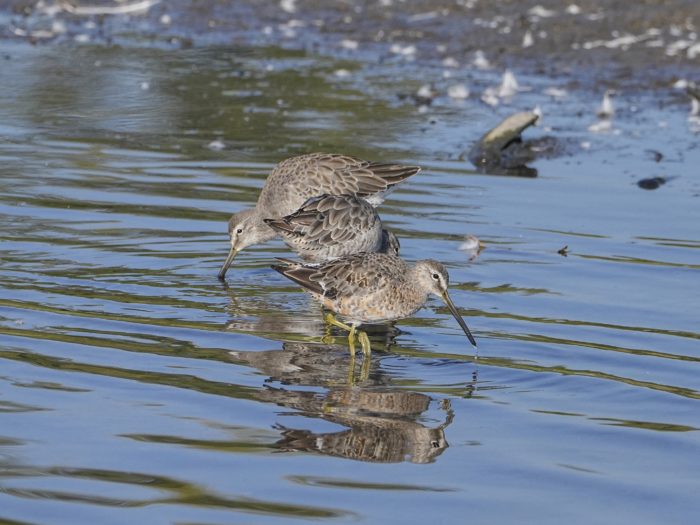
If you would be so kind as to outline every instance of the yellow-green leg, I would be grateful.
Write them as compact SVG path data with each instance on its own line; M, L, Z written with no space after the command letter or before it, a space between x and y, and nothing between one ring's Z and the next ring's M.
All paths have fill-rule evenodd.
M338 321L332 313L327 313L325 317L325 321L330 324L338 327L343 329L347 331L349 331L353 330L353 327L342 322Z
M353 359L354 359L355 355L355 344L356 340L355 335L356 331L356 327L354 325L350 327L350 330L348 336L348 340L350 352Z
M327 313L325 317L326 322L343 329L349 332L348 337L349 346L351 355L354 357L355 353L355 334L358 333L357 338L361 344L363 355L368 356L371 354L371 347L367 332L357 330L355 325L349 325L338 321L332 313Z
M348 340L351 354L354 358L355 352L355 346L356 338L360 342L363 354L364 357L369 358L371 354L371 345L367 333L363 331L359 330L358 331L354 325L350 327L348 338Z
M359 335L358 338L362 347L363 354L365 357L369 357L371 353L371 347L369 339L367 333L363 331L359 331Z
M328 313L325 317L326 322L332 325L336 326L345 330L349 332L348 336L349 348L351 356L354 360L355 354L355 333L356 329L355 326L351 326L341 322L336 319L332 313Z

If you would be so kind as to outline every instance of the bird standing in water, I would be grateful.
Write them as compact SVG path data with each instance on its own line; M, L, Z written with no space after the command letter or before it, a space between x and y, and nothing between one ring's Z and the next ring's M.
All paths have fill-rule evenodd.
M347 330L351 356L355 353L355 335L360 324L395 320L410 316L422 307L431 293L442 299L465 333L472 345L476 346L476 342L465 322L458 312L448 293L449 275L443 264L433 260L419 260L412 267L395 255L375 253L361 253L343 257L318 265L310 265L282 259L283 265L272 265L273 269L300 285L326 308L337 314L348 323L343 323L330 314L325 317L329 323ZM369 355L371 351L368 335L361 330L358 336L364 355Z
M279 219L295 212L310 198L324 194L341 195L354 195L365 200L373 206L378 206L389 192L397 185L420 171L419 167L365 161L354 157L335 154L315 153L291 158L283 161L274 168L262 189L255 207L234 214L229 221L228 226L231 247L228 255L218 275L219 279L223 280L228 269L238 252L249 246L265 242L277 236L278 232L266 223L264 219Z

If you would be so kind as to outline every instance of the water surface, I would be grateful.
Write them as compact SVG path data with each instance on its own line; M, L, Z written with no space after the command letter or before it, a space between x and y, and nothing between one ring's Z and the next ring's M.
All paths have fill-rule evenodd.
M44 46L4 42L0 105L0 519L12 523L202 523L407 522L688 523L697 515L700 413L699 278L700 273L699 148L681 106L658 107L640 94L624 98L612 132L589 133L597 98L573 90L563 102L542 94L551 82L536 77L520 79L531 88L494 111L473 97L463 102L440 97L425 112L395 95L421 86L399 64L365 65L275 48L214 47L185 50L66 45ZM333 331L328 339L319 308L299 288L268 268L274 257L289 255L280 240L249 249L238 256L224 286L215 277L228 249L225 223L230 214L252 204L271 167L284 157L314 151L337 151L373 159L420 164L425 170L394 193L379 211L400 238L405 259L433 257L447 264L452 295L479 342L479 359L446 309L436 300L410 319L372 329L373 359L351 368L343 334ZM559 156L534 162L535 179L477 174L464 155L473 141L509 112L538 105L544 110L543 126L527 133L554 136L564 145ZM458 249L467 233L477 235L487 247L476 257ZM637 180L658 175L671 180L653 192L638 188ZM481 86L498 79L494 71L469 79ZM663 153L660 163L647 150Z

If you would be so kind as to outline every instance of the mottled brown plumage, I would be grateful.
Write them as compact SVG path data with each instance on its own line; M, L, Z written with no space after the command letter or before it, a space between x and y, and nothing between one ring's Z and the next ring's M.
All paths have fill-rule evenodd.
M361 253L343 257L320 265L307 265L284 260L285 265L273 265L273 269L302 286L327 308L343 317L353 328L362 323L394 320L410 316L423 306L430 293L441 298L460 325L472 344L476 346L474 338L452 302L447 291L449 276L443 265L435 260L419 260L412 267L397 256L377 253Z
M399 242L394 234L382 228L382 223L375 209L365 200L355 195L322 195L308 200L295 212L280 219L265 219L265 223L278 232L289 247L305 260L313 262L321 262L360 252L374 252L398 254Z
M399 183L420 171L420 167L371 162L348 156L335 154L314 153L288 159L277 165L267 179L255 207L238 213L231 217L228 226L231 244L229 255L219 273L219 278L223 279L227 270L238 251L248 246L268 241L278 234L266 224L263 219L277 219L293 213L309 198L324 194L341 195L345 194L356 195L374 206L379 205L387 194Z

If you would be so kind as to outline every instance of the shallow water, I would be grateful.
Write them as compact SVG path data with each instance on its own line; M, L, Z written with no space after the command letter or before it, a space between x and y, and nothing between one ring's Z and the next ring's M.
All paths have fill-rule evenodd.
M659 106L639 95L623 99L611 133L588 132L598 100L576 91L560 102L541 94L551 80L519 79L531 88L495 111L472 98L461 103L442 96L424 113L396 96L424 83L407 78L401 64L375 67L272 48L179 50L80 46L35 46L4 42L0 104L0 521L28 523L161 523L404 522L689 523L697 514L700 412L700 282L699 148L680 105ZM433 300L413 318L371 330L373 358L351 369L343 335L325 342L321 311L300 289L268 268L274 256L289 255L280 241L249 249L238 257L224 287L215 276L227 252L226 221L231 213L251 204L274 162L308 151L337 151L374 159L420 164L425 170L394 193L379 211L401 239L403 256L410 260L431 256L449 267L452 295L479 342L479 360L445 307ZM474 140L506 114L540 104L545 125L526 134L556 136L565 146L558 157L534 162L537 178L478 175L463 155ZM458 248L467 234L476 234L487 247L475 258ZM655 175L672 178L657 190L644 191L635 182ZM478 86L499 80L492 72L468 79ZM661 151L660 163L647 150Z

